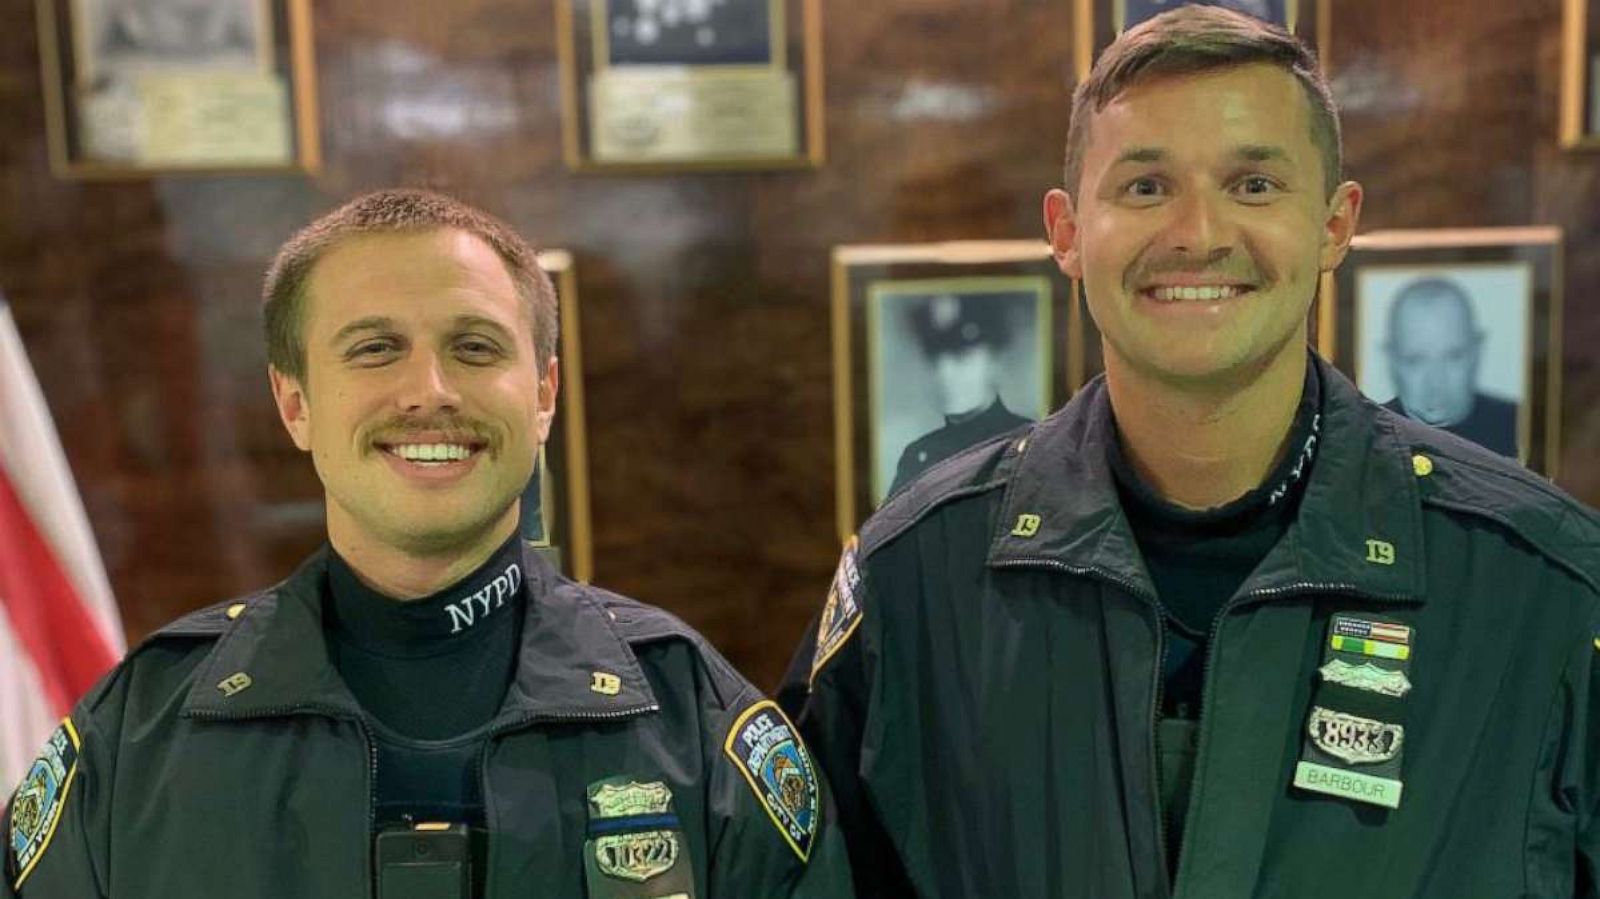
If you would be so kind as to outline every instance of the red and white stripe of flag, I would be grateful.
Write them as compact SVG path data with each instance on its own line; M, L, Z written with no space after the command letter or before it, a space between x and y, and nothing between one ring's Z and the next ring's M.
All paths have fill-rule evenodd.
M4 802L46 739L75 702L126 650L117 608L84 510L46 405L7 304L0 297L0 802Z
M1371 623L1371 638L1394 643L1409 644L1410 630L1408 626L1375 621Z

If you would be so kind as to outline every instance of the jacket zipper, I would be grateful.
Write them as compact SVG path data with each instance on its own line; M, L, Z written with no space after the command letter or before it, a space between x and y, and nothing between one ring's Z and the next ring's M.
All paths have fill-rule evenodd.
M1154 809L1154 825L1158 858L1156 868L1165 896L1172 896L1173 882L1167 868L1166 824L1161 793L1159 756L1157 750L1157 729L1159 709L1162 698L1163 673L1167 651L1164 622L1164 611L1156 597L1132 581L1100 568L1075 566L1054 559L1022 558L994 563L994 567L1042 567L1060 570L1079 576L1088 576L1121 588L1143 601L1153 616L1157 649L1152 677L1146 732L1147 761L1150 766L1153 789L1151 798Z
M660 707L656 702L630 709L606 712L527 713L491 727L480 748L477 759L478 777L485 801L485 824L490 836L486 841L483 878L484 899L490 898L490 874L494 869L495 841L491 838L496 829L489 820L491 791L488 779L487 756L492 744L503 735L529 726L536 723L560 723L590 721L616 720L659 711Z
M1352 584L1297 582L1286 586L1257 590L1230 598L1222 607L1214 618L1208 633L1202 679L1202 696L1200 710L1200 732L1195 755L1194 772L1189 789L1189 805L1185 815L1184 830L1185 837L1190 833L1200 807L1200 789L1204 771L1204 762L1210 728L1207 721L1207 710L1211 708L1212 674L1216 643L1219 636L1222 623L1233 611L1255 601L1295 594L1309 595L1346 593L1371 599L1388 600L1401 600L1407 597L1391 594L1377 594ZM1182 875L1189 860L1180 847L1179 867L1172 885L1174 893L1178 884L1183 882Z

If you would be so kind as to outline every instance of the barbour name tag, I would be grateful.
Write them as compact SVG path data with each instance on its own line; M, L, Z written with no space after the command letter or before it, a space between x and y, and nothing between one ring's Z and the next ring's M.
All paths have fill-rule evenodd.
M1353 770L1300 761L1296 768L1294 785L1300 788L1392 808L1398 808L1403 785L1399 780L1371 776Z

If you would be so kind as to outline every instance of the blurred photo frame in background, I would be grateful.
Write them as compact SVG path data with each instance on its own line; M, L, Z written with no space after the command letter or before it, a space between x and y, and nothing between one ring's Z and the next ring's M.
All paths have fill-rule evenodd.
M564 155L570 168L580 171L624 170L639 171L796 168L820 165L823 153L820 0L556 0L557 35L562 77Z
M53 169L62 177L127 179L168 172L314 171L320 166L309 0L38 0L41 56Z
M549 435L537 458L534 473L521 498L520 524L521 538L538 548L560 572L576 580L589 583L593 576L592 534L587 465L587 446L579 305L574 257L567 250L551 249L538 253L539 266L549 275L558 293L560 332L558 348L559 380L556 412Z
M1074 54L1079 81L1087 78L1095 58L1123 31L1164 12L1182 5L1197 4L1229 8L1280 26L1300 37L1316 50L1323 70L1328 71L1326 36L1330 29L1333 0L1078 0Z
M1319 349L1355 380L1362 393L1396 413L1448 431L1552 477L1559 458L1561 268L1561 231L1550 227L1375 232L1355 238L1348 258L1333 277L1324 277L1317 310Z
M975 241L934 244L838 246L833 253L833 308L838 525L843 540L890 495L953 454L1040 419L1062 403L1082 378L1082 328L1071 282L1059 273L1045 243L1029 241Z
M1600 0L1564 0L1562 52L1561 102L1559 120L1559 136L1562 146L1569 149L1600 149Z
M1115 27L1118 33L1176 7L1198 3L1226 8L1273 23L1292 31L1296 23L1294 15L1298 4L1293 0L1113 0Z

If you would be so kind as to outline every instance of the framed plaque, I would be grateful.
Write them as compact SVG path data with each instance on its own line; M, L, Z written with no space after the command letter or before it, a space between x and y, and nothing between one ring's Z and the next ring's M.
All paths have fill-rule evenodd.
M564 250L545 250L538 254L538 263L553 280L559 299L560 340L559 345L559 384L556 413L548 439L540 451L533 477L522 496L520 527L523 539L537 546L561 572L584 583L592 579L592 539L588 485L581 342L576 281L572 255Z
M896 246L839 246L833 251L833 318L838 520L839 535L846 539L884 499L955 453L1044 417L1070 393L1069 371L1079 363L1070 284L1060 273L1046 243L1027 241L984 241Z
M1176 6L1195 4L1227 7L1279 25L1299 36L1316 48L1323 70L1328 71L1327 47L1331 12L1331 0L1075 0L1077 8L1077 30L1074 56L1079 80L1087 79L1095 58L1123 31Z
M1452 432L1554 478L1560 447L1562 232L1553 226L1515 228L1381 231L1355 237L1350 254L1335 275L1324 276L1318 302L1319 350L1354 379L1364 395L1400 414Z
M1565 0L1563 31L1563 64L1560 121L1560 139L1563 146L1569 148L1600 148L1600 3L1595 0Z
M562 72L564 152L568 166L576 170L765 169L820 165L823 154L820 0L557 0L556 13Z
M149 174L295 170L315 171L320 164L309 0L36 0L52 169L67 178L132 178Z

